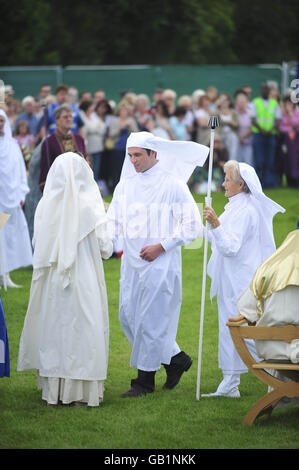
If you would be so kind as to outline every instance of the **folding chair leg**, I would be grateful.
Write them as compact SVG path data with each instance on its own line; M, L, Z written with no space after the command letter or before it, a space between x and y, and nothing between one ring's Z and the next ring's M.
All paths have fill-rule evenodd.
M256 402L249 411L244 418L243 425L252 425L257 417L267 414L270 415L273 409L280 399L283 398L284 394L282 394L281 390L275 390L269 393L268 393Z

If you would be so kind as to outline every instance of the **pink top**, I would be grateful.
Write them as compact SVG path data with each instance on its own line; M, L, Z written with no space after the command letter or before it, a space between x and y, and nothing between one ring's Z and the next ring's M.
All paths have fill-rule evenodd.
M282 117L279 124L279 128L281 132L285 132L286 133L295 131L294 127L299 126L299 110L295 109L292 115L287 114L284 112L282 113Z
M20 135L16 135L15 138L19 144L21 148L23 146L25 147L29 147L33 145L34 143L34 136L30 134L28 134L24 136Z

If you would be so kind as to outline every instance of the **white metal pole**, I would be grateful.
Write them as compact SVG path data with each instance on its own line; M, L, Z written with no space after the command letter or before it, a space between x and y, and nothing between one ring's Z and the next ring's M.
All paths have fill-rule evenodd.
M197 382L196 399L199 400L200 398L200 383L201 375L202 353L203 334L204 316L205 299L206 279L207 261L208 243L208 233L209 225L207 221L205 225L204 246L203 275L202 284L201 306L200 321L199 343L198 356L198 365ZM211 128L210 147L209 158L208 181L207 195L205 199L205 205L211 206L212 202L211 193L212 173L213 165L214 139L215 128L219 125L217 116L210 119L209 125Z

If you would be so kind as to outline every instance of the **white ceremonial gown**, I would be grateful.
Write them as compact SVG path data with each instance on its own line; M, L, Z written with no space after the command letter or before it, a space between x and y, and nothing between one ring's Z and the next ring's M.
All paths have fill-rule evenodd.
M212 253L207 268L207 272L211 279L211 289L210 293L211 299L217 294L219 330L219 345L218 354L219 366L226 377L233 375L237 378L237 375L248 371L244 363L235 348L228 328L226 324L229 318L238 314L237 301L242 292L248 287L256 270L263 261L275 251L275 244L273 232L273 217L278 212L285 212L285 209L265 195L262 190L261 184L253 167L245 163L239 163L239 167L241 176L248 186L250 193L241 192L230 198L223 213L219 218L220 226L209 231ZM253 356L257 358L254 342L247 339L248 346Z
M0 275L3 275L3 270L7 273L19 268L32 265L32 251L27 222L23 211L20 205L21 201L25 201L25 196L29 192L24 161L19 145L16 140L12 138L10 125L5 112L0 109L0 115L5 118L4 136L0 136L0 211L11 216L8 221L0 232Z
M181 246L195 239L202 231L202 225L198 208L186 184L162 168L159 163L143 173L136 173L132 176L122 178L115 190L112 202L107 213L116 237L123 238L123 253L121 263L119 314L121 325L132 347L131 366L144 371L154 371L159 369L161 364L169 364L172 356L178 353L180 349L176 342L176 337L182 298L181 265ZM141 248L161 242L165 251L152 262L145 261L139 255Z
M253 293L249 287L242 293L238 301L238 311L250 322L256 322L256 326L284 326L290 324L299 327L299 286L289 285L282 290L273 293L263 301L263 310L260 318L257 313L257 301ZM283 341L271 341L255 340L256 350L260 358L267 360L290 360L292 349L292 343L288 343Z
M209 231L212 244L212 254L208 264L207 272L211 279L211 299L217 294L219 329L219 349L218 353L219 365L224 374L240 374L248 370L235 348L226 324L229 318L238 314L237 301L241 293L248 287L257 268L270 253L266 251L260 240L260 218L249 194L242 192L230 198L224 212L219 218L220 226ZM273 241L272 252L276 249ZM253 341L247 343L253 345Z
M230 198L229 202L225 207L225 211L219 218L220 226L210 231L212 246L212 254L208 264L207 271L212 280L211 285L211 299L217 294L219 330L219 347L218 354L219 366L225 374L236 374L248 371L235 348L232 341L229 330L226 325L228 318L237 314L237 300L239 296L250 283L253 275L257 268L263 260L263 255L259 241L259 232L258 228L259 220L258 215L250 203L249 195L242 192Z
M238 310L249 322L256 323L257 326L282 326L290 324L299 327L299 230L294 230L288 234L285 240L275 252L265 260L256 272L249 287L242 293L238 301ZM281 341L268 341L256 340L256 348L258 353L261 358L279 360L284 359L291 360L292 351L296 344L288 343ZM293 342L298 344L298 339Z
M39 376L39 385L42 389L43 397L48 403L56 404L59 398L64 404L74 401L86 402L90 406L97 406L103 397L108 361L109 331L108 305L103 266L101 258L109 258L112 253L112 240L107 231L104 205L90 168L83 158L72 153L66 153L56 159L49 172L43 196L37 207L34 224L34 266L29 303L20 342L18 361L18 371L37 369Z

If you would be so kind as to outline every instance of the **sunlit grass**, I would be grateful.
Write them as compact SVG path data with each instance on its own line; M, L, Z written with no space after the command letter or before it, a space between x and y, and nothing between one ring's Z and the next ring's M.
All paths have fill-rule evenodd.
M181 348L193 357L193 365L173 391L162 390L166 375L162 367L156 375L156 393L136 399L123 399L120 395L129 388L131 378L135 377L135 369L129 368L130 346L121 329L118 318L118 298L120 259L105 260L104 265L109 302L110 328L110 347L108 377L105 383L104 403L97 408L59 406L50 408L41 400L41 392L37 390L36 372L16 372L19 341L28 302L32 270L28 268L20 269L11 274L13 281L23 285L23 289L10 289L6 292L0 291L5 311L10 349L11 377L0 379L0 449L188 449L216 449L299 448L298 431L299 406L274 411L270 420L258 420L254 426L245 428L241 424L246 413L256 400L266 393L266 386L260 382L250 373L242 375L240 389L241 399L220 398L196 400L196 386L203 252L202 248L195 250L182 249L183 269L183 301L177 340ZM222 376L217 363L218 346L217 305L209 300L210 282L207 278L201 385L201 393L214 392ZM278 214L273 222L277 246L281 244L288 232L295 229L299 212L299 192L295 190L281 189L266 193L287 209L286 215ZM223 193L213 194L213 205L218 215L222 212L226 200ZM202 196L195 195L197 202L203 202Z

